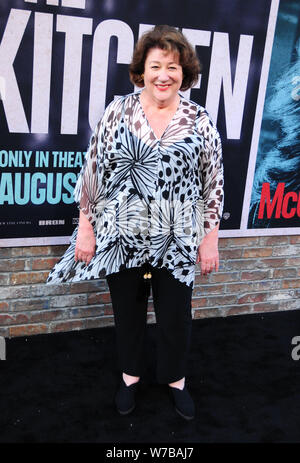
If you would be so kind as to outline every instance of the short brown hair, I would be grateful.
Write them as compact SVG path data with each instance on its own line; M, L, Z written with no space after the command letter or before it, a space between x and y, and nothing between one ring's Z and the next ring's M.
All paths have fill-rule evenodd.
M194 49L183 34L175 28L167 25L158 25L149 31L143 34L136 44L131 62L129 66L129 73L131 82L139 87L144 87L144 82L142 75L144 72L144 66L148 51L152 48L159 48L163 50L174 51L179 53L179 60L183 73L183 80L180 90L184 91L192 87L197 82L199 73L201 69L201 65Z

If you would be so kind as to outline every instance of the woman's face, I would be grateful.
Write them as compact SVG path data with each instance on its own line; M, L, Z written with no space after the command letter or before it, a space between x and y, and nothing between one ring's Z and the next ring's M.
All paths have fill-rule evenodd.
M151 48L148 52L145 62L144 71L144 79L145 89L149 97L156 102L161 103L172 103L176 98L179 90L182 84L183 76L182 68L179 62L179 53L166 51L159 48Z

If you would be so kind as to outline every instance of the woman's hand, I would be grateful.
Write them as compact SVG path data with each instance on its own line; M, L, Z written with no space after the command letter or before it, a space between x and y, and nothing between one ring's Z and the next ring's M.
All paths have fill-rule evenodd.
M218 271L219 267L218 239L218 231L219 225L216 227L204 237L199 246L197 255L196 264L201 263L201 274L205 275L212 272L213 270Z
M80 210L80 215L79 224L76 242L75 251L75 262L80 261L85 262L86 265L88 265L93 257L95 253L96 243L95 235L92 226L88 220Z

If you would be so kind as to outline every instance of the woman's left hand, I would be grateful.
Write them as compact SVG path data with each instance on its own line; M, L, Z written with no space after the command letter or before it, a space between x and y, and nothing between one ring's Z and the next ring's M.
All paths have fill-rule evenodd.
M219 263L218 240L218 227L217 227L206 235L201 242L198 248L197 256L196 260L196 264L201 263L201 274L204 275L208 274L215 270L218 271L219 267Z

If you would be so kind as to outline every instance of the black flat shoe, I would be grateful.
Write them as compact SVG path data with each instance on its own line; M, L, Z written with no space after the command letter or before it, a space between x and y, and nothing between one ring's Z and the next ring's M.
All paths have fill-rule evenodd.
M139 381L129 386L126 385L123 378L122 377L118 392L117 393L115 398L115 402L118 412L123 415L126 415L133 411L135 407L135 395L137 387Z
M185 385L183 389L184 390L181 390L177 388L169 386L175 405L175 409L178 414L182 417L187 420L190 420L194 418L195 414L195 407L194 402L187 389Z

